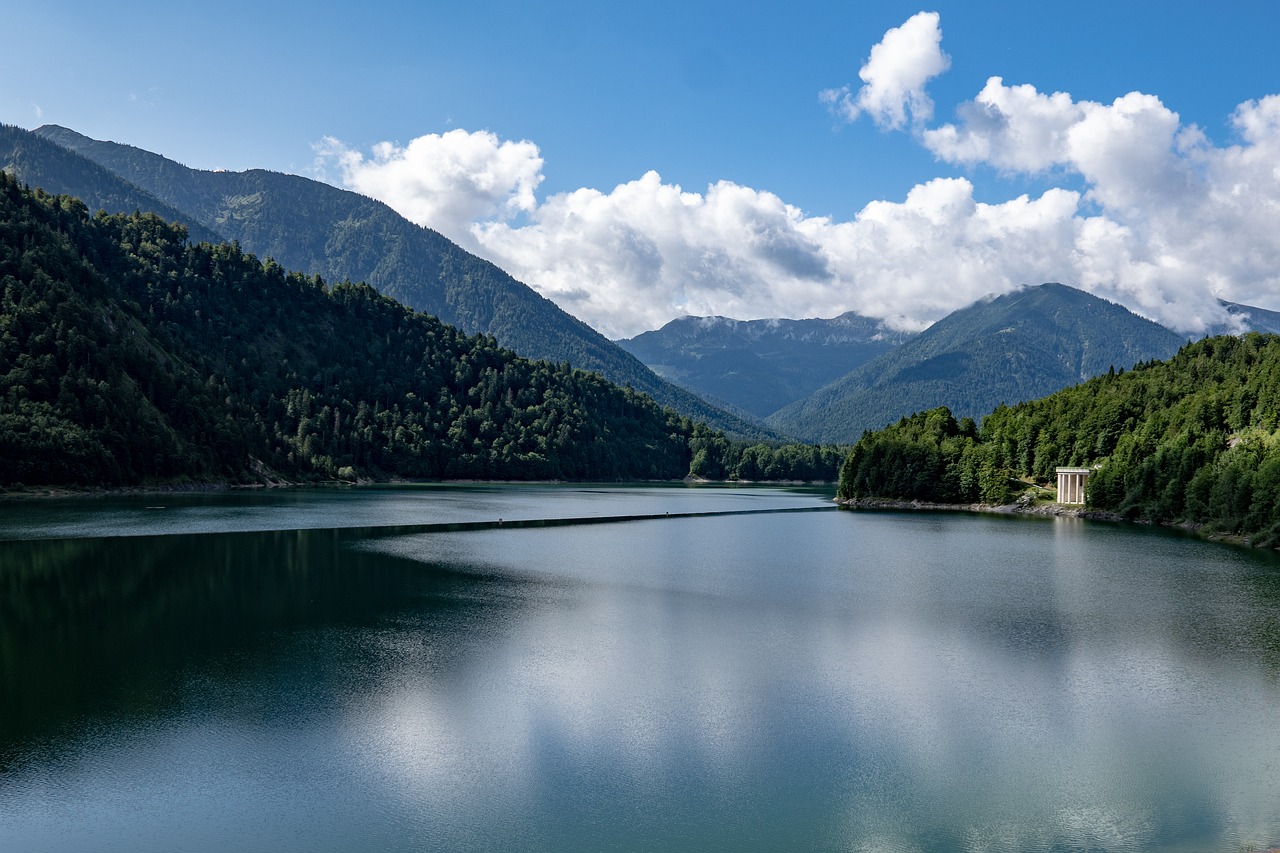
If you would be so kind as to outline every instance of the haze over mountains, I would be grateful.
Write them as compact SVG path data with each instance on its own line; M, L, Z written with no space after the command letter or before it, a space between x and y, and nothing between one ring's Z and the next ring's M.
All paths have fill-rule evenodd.
M645 393L682 414L744 438L777 438L769 429L720 410L683 388L661 379L637 359L491 263L471 255L437 233L409 222L378 201L302 177L265 171L213 172L192 169L140 148L96 140L52 124L32 131L0 126L0 165L25 182L52 192L78 195L91 208L116 212L149 211L189 226L193 240L233 240L259 257L273 259L286 268L320 276L331 282L367 282L383 293L469 333L485 332L524 357L569 363Z

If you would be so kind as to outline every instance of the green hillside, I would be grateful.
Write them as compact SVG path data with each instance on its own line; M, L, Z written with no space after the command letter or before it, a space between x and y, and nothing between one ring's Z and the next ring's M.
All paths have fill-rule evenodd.
M635 392L614 386L595 374L520 358L484 335L469 337L432 317L411 311L364 285L325 283L246 254L234 245L189 244L185 230L149 214L91 216L80 200L27 190L8 174L0 174L0 484L113 486L202 481L239 482L397 476L424 478L482 477L595 479L680 478L689 470L693 434L713 435Z
M777 319L744 321L718 317L684 317L618 344L664 377L715 401L722 401L755 417L764 418L786 405L806 396L904 341L909 335L886 329L881 322L849 312L831 319Z
M174 209L186 217L262 258L271 258L286 268L333 281L362 281L411 308L428 313L467 332L491 334L500 344L528 358L568 363L647 394L684 415L746 438L778 438L770 429L717 409L690 391L662 380L633 356L494 265L468 253L435 231L417 226L374 199L302 177L259 170L228 172L197 171L140 148L90 139L66 128L50 125L31 132L99 164ZM86 194L86 204L111 211L132 212L136 206L109 204L106 199ZM50 178L39 183L18 169L18 178L55 193L71 188Z
M840 493L842 498L907 497L928 500L998 502L1008 474L1049 482L1057 465L1096 467L1086 489L1089 506L1131 518L1205 525L1209 531L1252 537L1257 544L1280 545L1280 336L1254 334L1243 337L1214 337L1185 346L1169 361L1145 363L1128 372L1111 372L1041 399L998 409L986 417L979 432L942 410L914 415L885 430L863 436L841 470Z
M0 169L14 175L26 184L60 194L71 195L86 201L93 210L103 209L112 212L131 213L135 211L153 212L165 220L183 224L194 242L223 242L225 238L200 224L194 217L187 215L148 192L126 181L108 169L39 135L17 127L0 124Z
M910 413L945 405L958 417L978 417L1001 404L1033 399L1110 370L1172 355L1186 339L1117 305L1061 284L1045 284L980 302L947 316L917 336L767 419L774 428L812 441L853 442L864 430L881 428Z

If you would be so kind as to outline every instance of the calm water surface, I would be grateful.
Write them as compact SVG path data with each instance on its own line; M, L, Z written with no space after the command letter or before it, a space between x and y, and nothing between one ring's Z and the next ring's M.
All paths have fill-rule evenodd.
M0 850L472 850L1231 851L1280 844L1280 563L1273 557L1156 531L1068 520L831 511L683 516L687 514L827 507L826 495L805 490L471 486L95 499L0 504ZM512 521L663 515L641 521L522 527ZM431 525L479 523L479 529L444 531Z

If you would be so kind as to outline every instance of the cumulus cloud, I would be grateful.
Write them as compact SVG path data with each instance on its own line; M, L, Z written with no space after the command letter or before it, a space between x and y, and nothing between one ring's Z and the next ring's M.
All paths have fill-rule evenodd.
M1231 119L1241 144L1216 148L1195 125L1184 125L1177 114L1152 95L1132 91L1109 104L1074 100L1064 92L1046 95L1027 85L1009 87L994 76L974 99L956 110L960 121L920 133L921 142L943 161L966 165L986 165L1008 173L1037 173L1054 168L1080 177L1087 189L1085 198L1099 209L1099 215L1080 221L1076 250L1065 266L1078 285L1108 295L1153 318L1193 333L1225 320L1215 296L1243 302L1273 303L1280 283L1280 232L1276 227L1280 204L1280 180L1275 164L1280 153L1280 96L1240 104Z
M824 248L801 213L774 195L727 182L714 184L703 193L687 192L651 171L637 180L620 185L607 194L589 188L550 197L523 227L495 221L475 231L484 252L502 265L515 270L572 313L613 334L633 334L663 324L675 314L757 315L805 306L808 313L824 311L832 275Z
M921 142L943 161L967 165L984 164L1009 173L1037 173L1056 167L1076 172L1090 184L1090 198L1113 210L1136 212L1158 197L1176 195L1186 190L1190 163L1178 153L1178 136L1201 138L1195 128L1182 129L1178 116L1154 96L1132 92L1107 105L1089 101L1077 102L1061 91L1047 96L1029 85L1006 86L1000 77L992 77L974 99L957 109L961 122L921 131Z
M854 93L851 86L825 90L819 96L836 114L848 121L853 121L866 113L881 127L899 129L906 124L909 112L914 122L928 121L932 116L933 102L924 90L928 81L950 68L950 59L941 49L940 15L935 12L919 12L899 27L888 30L881 41L872 48L868 59L858 73L863 85Z
M347 186L382 199L413 220L433 228L496 263L606 334L618 337L637 334L683 314L737 316L830 316L850 310L884 319L895 328L916 329L986 294L1056 277L1057 259L1072 252L1079 194L1055 189L1033 199L1023 196L995 206L977 202L967 178L938 179L912 189L903 202L877 201L848 223L807 215L775 194L721 181L700 192L689 192L651 172L604 193L590 188L553 195L538 203L517 203L521 218L507 216L520 183L512 178L491 184L495 192L477 192L470 177L442 183L440 158L381 155L367 159L331 140L324 155L340 164ZM453 130L456 146L501 161L504 145L483 132L474 147ZM465 175L508 173L481 158L469 161ZM536 185L541 175L517 171L525 185ZM520 162L541 164L534 148ZM424 174L404 174L413 164ZM397 151L418 150L416 141Z
M490 132L469 132L459 129L440 134L428 134L412 140L406 147L386 141L375 145L369 158L329 136L316 145L317 169L323 175L327 164L336 164L347 187L384 202L411 221L452 236L463 235L476 220L504 219L536 208L535 191L541 180L542 159L536 145L527 141L501 141Z
M1082 118L1082 109L1065 93L1042 94L1030 85L1006 87L1000 77L992 77L973 100L959 107L960 125L948 124L921 133L924 144L942 159L963 164L986 163L1004 170L1028 172L1042 171L1066 161L1067 131Z
M536 145L463 130L423 136L404 146L382 143L368 157L331 139L318 146L319 163L338 167L344 185L383 200L415 222L435 229L500 266L609 336L622 337L653 329L682 314L725 315L739 318L832 316L851 309L900 329L917 329L981 297L1053 280L1086 289L1190 335L1230 321L1217 298L1277 309L1280 281L1280 94L1241 104L1232 115L1235 144L1218 146L1152 95L1130 92L1106 105L991 78L976 96L956 110L956 120L933 128L915 125L911 134L943 163L970 169L991 168L1010 176L1060 174L1074 185L992 204L977 201L970 177L940 177L908 189L900 200L872 201L847 222L807 215L775 194L725 181L690 191L651 172L607 190L583 189L538 198L543 162ZM848 101L890 127L923 116L925 82L946 67L935 13L922 13L886 35L863 70L864 90Z

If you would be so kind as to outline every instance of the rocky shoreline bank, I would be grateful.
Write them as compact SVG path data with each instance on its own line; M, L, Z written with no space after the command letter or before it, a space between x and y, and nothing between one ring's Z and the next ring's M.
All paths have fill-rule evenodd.
M1059 504L1035 504L1021 501L1005 505L998 505L975 503L938 503L915 500L881 499L844 499L836 498L835 502L843 507L854 509L949 511L1086 518L1091 520L1126 521L1123 517L1115 513L1086 509L1082 507Z
M1205 532L1203 525L1186 522L1160 522L1147 519L1128 519L1117 513L1086 509L1082 507L1048 503L1036 504L1022 501L1006 505L937 503L912 500L880 499L845 499L835 498L835 502L843 508L859 510L893 510L934 511L1078 518L1089 520L1166 527L1193 534L1209 541L1255 547L1263 547L1254 544L1250 538L1226 534Z

